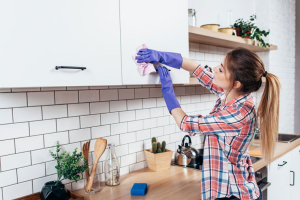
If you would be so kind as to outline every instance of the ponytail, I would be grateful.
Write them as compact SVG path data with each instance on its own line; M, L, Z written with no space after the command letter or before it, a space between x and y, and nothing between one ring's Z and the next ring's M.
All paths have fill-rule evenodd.
M262 149L262 155L265 161L269 164L274 156L275 144L278 138L279 120L279 105L280 89L281 85L278 77L274 74L266 73L266 82L263 94L260 101L258 109L258 115L260 119L260 142Z

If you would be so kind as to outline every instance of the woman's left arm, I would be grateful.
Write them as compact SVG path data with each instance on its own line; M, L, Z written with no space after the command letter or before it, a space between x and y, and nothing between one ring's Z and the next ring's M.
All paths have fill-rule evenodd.
M177 126L178 124L178 126L180 130L181 124L181 123L183 119L186 115L186 113L179 107L180 108L176 108L172 110L171 109L171 113L176 122Z

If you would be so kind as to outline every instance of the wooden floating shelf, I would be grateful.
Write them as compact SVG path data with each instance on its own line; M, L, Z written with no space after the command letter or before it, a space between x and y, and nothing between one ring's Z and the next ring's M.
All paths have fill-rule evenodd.
M243 47L255 52L260 52L273 50L277 50L277 46L275 45L269 45L271 46L265 49L263 47L257 46L258 42L256 40L248 39L223 33L210 30L202 28L195 27L193 26L189 26L189 42L199 43L204 44L222 47L230 48Z
M258 42L254 40L240 37L231 35L202 28L200 28L193 26L189 26L189 42L191 42L203 44L216 46L230 48L243 47L255 52L261 52L273 50L277 50L277 46L275 45L269 45L271 46L265 49L263 47L257 46ZM194 85L199 84L198 80L194 77L190 77L189 82L189 84L184 84L187 85ZM262 81L262 82L266 82L265 76L264 78L263 76Z

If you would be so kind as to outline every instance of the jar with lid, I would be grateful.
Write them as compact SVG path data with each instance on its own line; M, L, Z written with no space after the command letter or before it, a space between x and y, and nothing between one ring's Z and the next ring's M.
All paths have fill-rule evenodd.
M104 164L105 178L105 184L109 186L115 186L120 184L119 180L120 176L120 167L118 158L115 152L115 145L114 143L110 143L109 145L108 143L108 153Z

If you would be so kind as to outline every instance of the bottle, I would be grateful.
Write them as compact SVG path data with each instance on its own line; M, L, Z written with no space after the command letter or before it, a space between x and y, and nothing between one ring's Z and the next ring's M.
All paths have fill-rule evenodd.
M119 180L120 176L120 167L118 157L116 156L115 149L115 144L113 143L111 143L107 145L109 147L107 156L104 164L105 166L105 184L109 186L115 186L120 184Z

